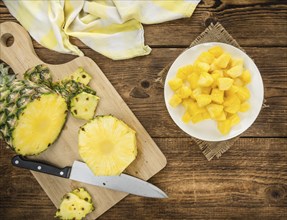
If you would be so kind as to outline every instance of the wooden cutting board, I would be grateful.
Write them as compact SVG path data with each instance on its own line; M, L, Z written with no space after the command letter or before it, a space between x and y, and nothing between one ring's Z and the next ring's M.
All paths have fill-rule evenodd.
M59 65L46 64L52 72L54 80L58 80L73 72L81 65L93 78L90 83L90 87L97 91L97 95L101 98L96 113L98 115L111 114L124 121L137 132L138 155L135 161L127 168L125 172L131 175L147 180L166 166L166 158L141 124L97 65L93 60L87 57L78 57L70 62ZM0 48L0 59L10 65L16 74L21 77L27 69L43 63L37 56L33 48L32 42L29 35L23 27L16 23L12 22L0 23L0 35L1 39ZM91 193L95 207L95 211L88 216L87 219L95 219L128 195L126 193L118 192L99 187L93 186L78 182L35 172L32 173L54 204L58 208L63 195L77 187L84 187ZM78 151L78 128L85 123L85 121L76 119L69 115L66 125L59 138L50 148L40 155L32 158L56 165L60 167L71 166L74 160L81 160ZM7 46L6 41L13 36L14 40L12 46Z

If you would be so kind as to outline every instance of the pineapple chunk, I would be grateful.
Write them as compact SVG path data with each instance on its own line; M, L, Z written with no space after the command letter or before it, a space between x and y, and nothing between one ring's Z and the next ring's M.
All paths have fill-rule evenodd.
M216 81L218 81L218 86L219 90L224 90L222 91L227 90L232 86L234 80L226 77L221 77L223 78L220 78Z
M205 63L210 64L214 61L215 58L213 54L209 52L202 52L198 58L198 60Z
M199 105L195 103L190 105L189 106L188 110L191 116L196 116L194 115L200 114L205 112L205 108L202 108L198 106Z
M72 98L71 101L70 105L71 109L70 108L72 115L76 118L85 120L89 120L93 118L98 104L100 98L98 96L84 92L82 92Z
M173 79L168 82L169 85L172 90L175 91L183 85L183 83L182 79L176 77L176 78Z
M222 104L224 100L224 91L214 88L213 90L212 88L211 96L211 100L216 103L218 104Z
M121 174L135 159L137 154L136 137L136 132L122 121L112 116L98 116L81 127L80 127L78 140L79 154L82 159L96 176L116 176Z
M170 100L169 103L172 107L175 107L179 105L182 101L182 99L176 94L174 94Z
M209 64L204 62L196 61L194 65L194 71L199 73L204 72L208 72L210 68L210 65Z
M249 92L248 88L244 87L240 87L237 93L236 93L239 98L242 102L248 100L250 97L250 90Z
M197 123L210 118L210 117L208 113L204 108L201 112L196 114L192 116L191 120L193 123Z
M250 108L250 104L247 102L245 102L241 104L240 107L239 111L241 112L245 112L249 110Z
M234 79L234 83L232 83L236 86L240 87L244 86L244 82L239 78L235 78L237 79Z
M222 105L214 104L210 104L206 106L206 108L211 118L215 119L216 118L223 112L223 107Z
M230 62L230 67L233 67L239 65L243 66L243 62L244 64L243 59L239 58L232 58Z
M231 126L233 126L237 125L240 121L240 119L238 115L236 114L232 114L232 115L228 117L228 121L229 119L231 123Z
M191 121L192 117L188 111L186 111L182 117L182 121L185 123L187 123Z
M216 58L223 54L224 53L223 49L219 46L215 46L211 48L207 51L210 53L214 55L215 58L216 56Z
M186 66L180 67L177 72L176 77L183 79L186 79L188 75L192 73L193 69L193 66L192 65L188 65Z
M226 71L227 75L228 75L233 78L239 77L242 73L243 71L243 66L241 65L237 65L233 67Z
M195 73L190 74L187 78L188 83L189 82L191 90L192 89L196 89L198 87L198 83L199 75Z
M226 120L226 115L224 111L223 110L219 116L214 119L217 121L222 121Z
M201 90L202 94L204 94L209 95L211 91L211 87L202 87Z
M240 108L240 103L241 105L240 99L236 96L238 95L231 95L233 96L228 96L225 100L223 104L225 106L224 110L229 113L234 114L238 112Z
M239 87L234 85L233 85L230 87L231 88L225 91L226 96L231 96L237 93L239 89Z
M192 93L195 98L195 100L197 96L202 94L202 88L199 87L195 89L192 91Z
M224 135L228 134L230 132L231 128L231 121L227 119L228 120L223 121L219 121L217 122L217 126L220 132Z
M218 67L222 68L222 69L226 68L231 58L231 56L227 53L223 53L223 54L219 56L219 57L215 59L214 64Z
M244 83L245 85L250 83L251 81L251 75L249 71L248 70L244 70L246 71L243 71L242 76L241 74L240 78Z
M73 80L77 82L79 82L85 85L88 85L92 78L83 68L84 67L78 67L76 71L71 74L63 79L64 80Z
M208 73L207 72L203 72L202 75L201 73L198 81L198 85L205 87L207 87L211 85L214 81L213 77Z
M188 98L192 93L191 89L188 87L184 85L183 86L179 88L176 92L177 95L178 93L178 96L182 99Z
M202 94L200 96L199 94L196 98L197 103L199 107L203 107L211 103L211 99L210 95Z
M188 98L182 100L182 104L186 110L187 109L189 108L187 107L193 103L196 103L192 100L194 99Z

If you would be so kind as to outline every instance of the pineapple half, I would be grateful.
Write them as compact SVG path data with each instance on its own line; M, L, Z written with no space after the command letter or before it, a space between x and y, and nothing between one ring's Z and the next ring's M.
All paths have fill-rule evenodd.
M79 220L83 219L85 216L94 210L94 206L93 206L90 194L83 188L78 188L69 193L65 194L57 211L55 217L56 217L62 220L73 220L71 219Z
M136 132L132 129L126 124L122 121L112 116L98 116L87 123L80 128L79 133L79 153L84 162L88 165L95 175L102 176L109 176L120 175L129 165L136 157L137 153L136 138Z
M2 63L0 66L0 131L5 141L17 154L24 155L37 155L45 150L56 140L59 135L66 120L67 112L67 105L64 99L59 95L44 85L38 85L28 80L21 80L17 79L13 76L8 74L9 68Z

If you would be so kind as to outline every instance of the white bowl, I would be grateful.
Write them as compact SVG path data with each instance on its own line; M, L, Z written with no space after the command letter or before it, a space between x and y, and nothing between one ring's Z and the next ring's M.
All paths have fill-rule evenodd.
M185 132L191 136L206 141L222 141L230 139L241 134L251 126L259 114L263 103L264 91L263 83L260 72L251 58L244 52L237 48L227 44L215 42L210 42L197 45L186 50L175 60L169 70L165 81L164 92L165 104L170 115L174 122ZM181 119L185 111L182 105L174 108L169 105L169 101L174 93L168 85L168 81L174 78L179 67L194 63L194 62L201 53L216 45L220 46L234 58L242 58L244 61L244 67L250 71L251 75L251 83L246 86L249 88L251 95L249 102L251 107L250 110L244 113L238 113L241 120L239 124L232 127L230 133L226 135L222 135L217 128L216 122L210 119L194 124L190 122L186 124Z

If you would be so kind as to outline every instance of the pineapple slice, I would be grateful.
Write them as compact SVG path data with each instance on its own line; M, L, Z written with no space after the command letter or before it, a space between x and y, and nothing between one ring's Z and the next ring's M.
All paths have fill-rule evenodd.
M246 85L250 83L251 81L251 75L249 71L248 70L244 70L241 76L240 77L240 78L244 83Z
M212 88L211 96L211 100L216 103L218 104L222 104L224 100L224 91L214 88L213 90Z
M211 118L214 119L220 116L223 111L223 107L222 105L214 104L213 103L208 105L207 104L206 108Z
M92 198L90 194L82 187L78 188L76 188L76 189L72 191L72 193L79 197L81 199L86 201L87 202L92 203Z
M100 98L98 96L84 92L82 92L75 96L71 99L70 108L70 110L72 114L75 118L86 120L88 120L92 119L94 115Z
M217 58L223 54L224 53L223 49L219 46L215 46L211 48L207 51L210 53L213 55L214 55L215 58Z
M250 108L250 104L247 102L245 102L241 104L240 107L239 111L242 112L247 112Z
M85 85L88 85L92 78L84 69L83 67L78 67L76 71L71 74L63 79L64 80L73 80L77 82L79 82Z
M241 65L237 65L233 67L226 71L227 75L228 75L233 78L239 77L242 73L243 71L243 66Z
M219 121L217 122L217 126L220 132L224 135L228 134L230 132L231 128L231 121L227 119L228 120L223 121Z
M187 86L183 85L183 86L179 88L176 92L177 95L182 99L188 98L192 93L191 89Z
M224 91L230 89L232 85L234 80L226 77L221 77L223 78L220 78L216 81L218 81L218 86L219 90L223 90Z
M210 65L214 60L215 58L213 54L209 52L202 52L198 58L199 61L206 63Z
M182 99L176 94L174 94L170 100L169 103L172 107L175 107L179 105L182 101Z
M122 121L112 116L98 116L80 128L79 135L79 153L84 162L86 163L95 175L100 176L111 176L120 175L129 165L135 159L137 154L136 139L136 132L127 125Z
M199 107L203 107L211 103L211 99L210 95L202 94L200 96L199 94L196 98L197 103Z
M169 85L172 90L175 91L180 88L183 84L183 83L182 79L176 77L176 78L173 79L168 82Z
M62 220L70 220L74 219L79 220L83 219L87 214L91 213L94 209L94 208L93 204L82 199L73 193L67 193L63 198L58 210L57 211L55 217L56 217Z
M211 86L214 81L213 77L208 73L206 72L202 72L204 73L201 73L199 78L198 81L198 85L202 86L203 87L207 87Z
M223 69L227 67L230 61L231 57L228 53L223 53L223 54L219 56L219 57L215 59L214 64L215 65L220 68Z

